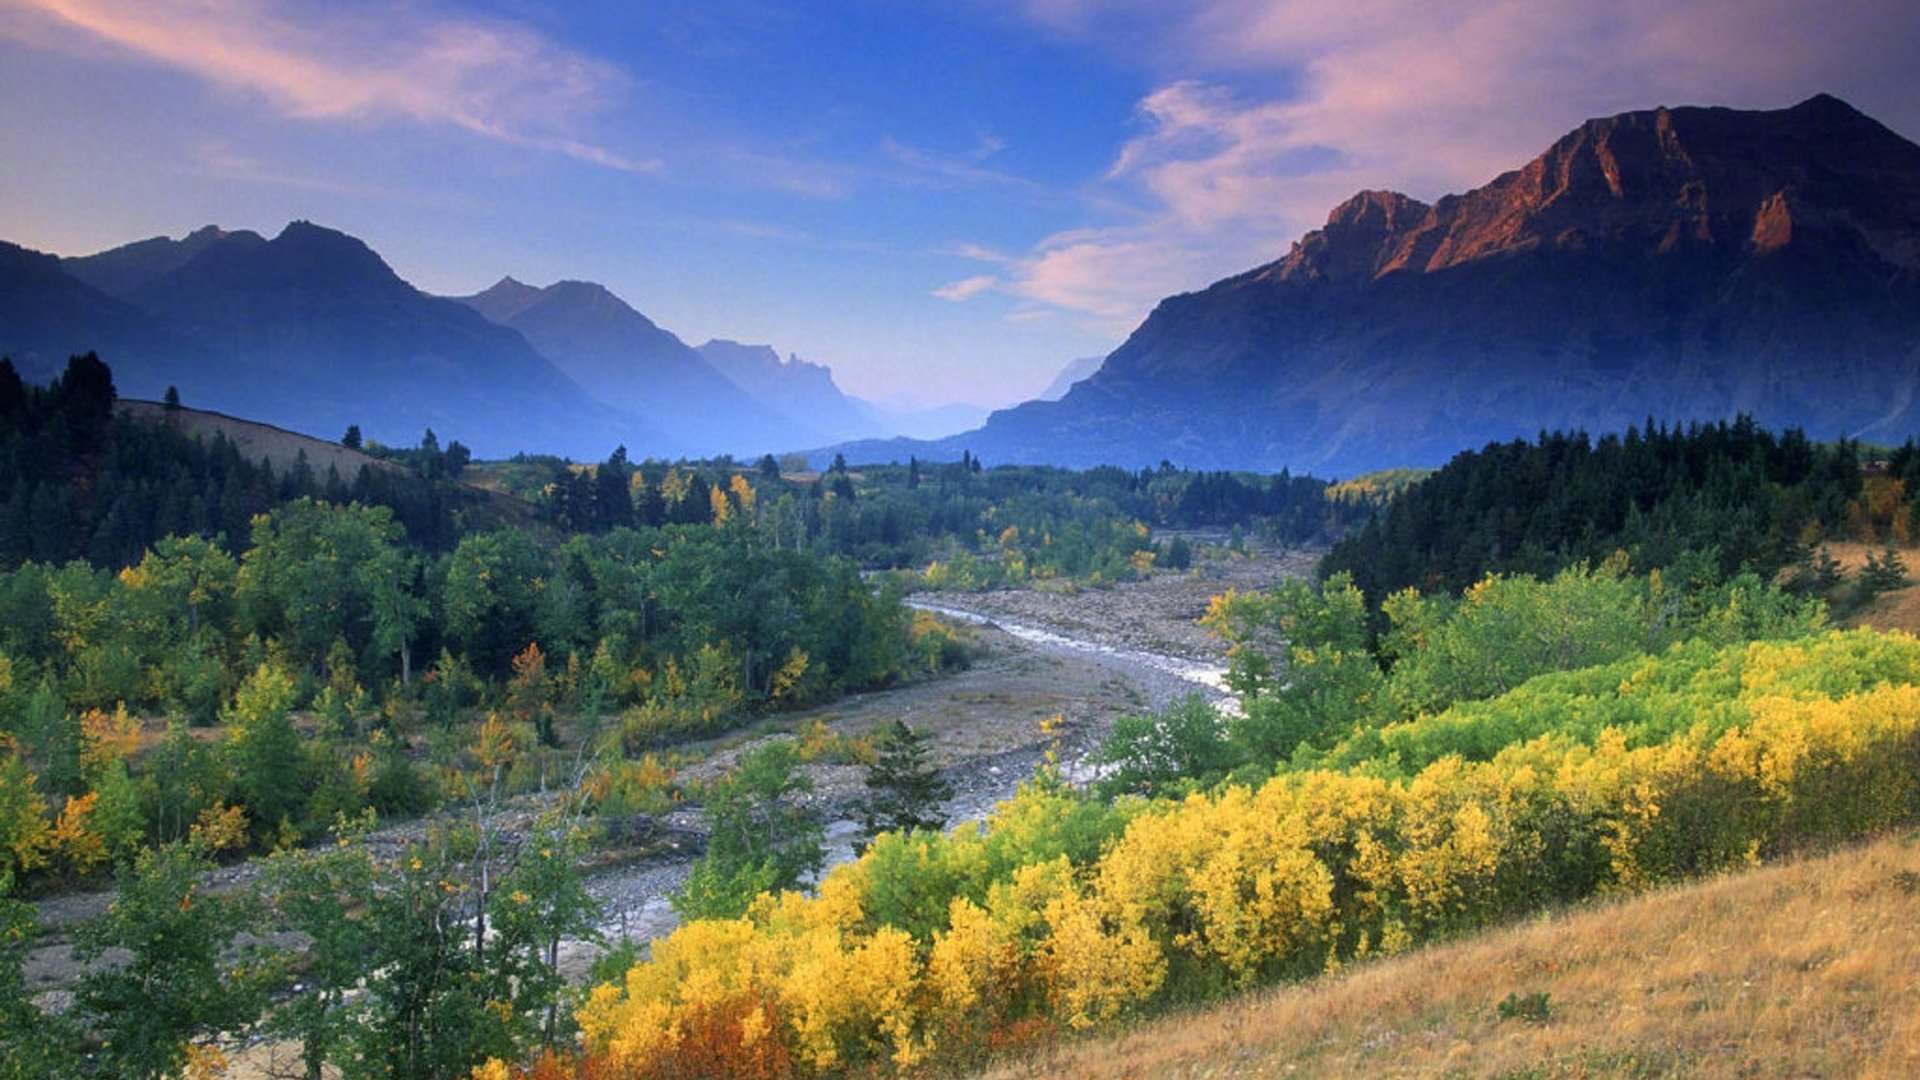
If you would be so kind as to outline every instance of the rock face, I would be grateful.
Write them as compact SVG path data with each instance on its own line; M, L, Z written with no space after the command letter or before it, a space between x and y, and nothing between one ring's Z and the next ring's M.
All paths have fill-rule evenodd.
M786 443L787 448L889 434L886 425L874 415L872 407L840 390L827 366L808 362L791 353L784 361L770 345L749 345L717 338L700 345L696 351L723 376L784 416L795 428L813 433L813 439Z
M1459 450L1559 427L1614 431L1635 423L1720 418L1746 411L1768 426L1801 425L1817 438L1845 435L1898 443L1920 427L1920 148L1839 100L1823 95L1782 111L1661 108L1586 122L1521 169L1430 206L1395 192L1360 192L1279 260L1194 293L1165 300L1100 370L1057 403L1030 403L994 415L983 429L923 449L922 456L957 455L963 446L987 460L1246 467L1344 475L1388 465L1436 465Z

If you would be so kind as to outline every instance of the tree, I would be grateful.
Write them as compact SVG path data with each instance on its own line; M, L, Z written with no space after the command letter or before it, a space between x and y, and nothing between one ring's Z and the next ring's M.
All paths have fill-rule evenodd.
M170 411L181 409L181 401L179 392L176 386L170 385L166 389L163 402L165 408Z
M349 424L341 440L341 445L347 449L360 450L363 444L361 429L357 424Z
M289 713L295 694L292 677L271 664L262 664L236 691L232 705L222 716L230 731L227 749L234 785L250 814L256 838L274 837L284 822L298 826L310 787L306 744L294 727Z
M686 919L731 918L744 913L752 899L763 892L795 888L824 864L824 827L815 814L796 799L812 789L811 779L798 771L798 755L792 740L768 743L742 755L733 771L712 784L702 813L709 830L708 850L695 865L681 891L672 898L673 909Z
M1114 794L1124 793L1157 794L1184 780L1204 784L1220 778L1241 763L1239 747L1227 739L1227 726L1219 712L1200 695L1192 693L1175 702L1156 715L1120 717L1092 760L1116 767L1101 781L1101 790Z
M46 1080L79 1075L78 1064L69 1050L71 1033L63 1016L44 1014L33 1004L24 980L24 963L34 938L35 911L31 904L5 898L12 888L12 874L0 869L0 1080Z
M282 925L307 937L307 947L297 960L303 991L288 996L266 1021L269 1032L300 1042L304 1080L318 1080L357 1026L357 1016L349 1004L348 993L372 968L374 957L369 927L359 911L377 880L375 866L365 847L343 834L339 845L277 853L268 868L274 909Z
M876 758L864 776L868 794L861 813L862 828L869 840L884 832L943 829L946 821L940 805L953 796L953 785L927 759L926 737L897 718L883 730L875 741Z
M173 1075L187 1059L192 1039L240 1031L259 1016L260 997L244 963L223 975L223 956L241 927L249 924L244 901L204 889L200 875L213 867L197 841L142 852L120 875L117 897L102 917L78 930L79 954L90 965L76 989L76 1006L87 1025L102 1036L101 1064L105 1075L155 1080ZM101 962L108 950L124 950L127 960L119 965Z

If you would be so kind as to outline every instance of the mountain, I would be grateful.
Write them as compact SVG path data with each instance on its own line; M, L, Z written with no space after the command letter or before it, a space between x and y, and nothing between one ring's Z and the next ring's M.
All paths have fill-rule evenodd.
M456 300L494 322L519 332L588 393L609 406L640 416L692 453L706 455L725 453L752 455L826 441L823 431L778 410L719 372L706 358L599 284L566 280L540 289L507 277L481 293Z
M1161 304L1097 372L1056 403L1032 402L993 415L982 429L915 449L923 457L953 457L965 447L988 462L1029 461L1262 468L1345 475L1393 465L1436 465L1462 449L1557 428L1609 431L1648 421L1712 420L1747 411L1765 426L1800 425L1818 439L1844 435L1897 443L1920 429L1920 147L1824 94L1787 109L1664 108L1587 121L1522 168L1430 205L1394 192L1359 192L1281 259Z
M0 241L0 356L11 356L24 380L44 384L63 372L70 355L94 350L111 359L118 389L125 395L159 398L164 392L171 372L196 369L207 364L208 350L144 311L68 275L57 257Z
M771 346L745 344L717 338L698 346L697 351L717 372L784 416L797 428L817 433L819 437L807 443L789 442L787 447L842 441L891 434L894 430L882 420L873 406L843 393L835 383L829 367L804 361L794 354L783 360Z
M431 427L443 441L457 439L482 456L506 456L522 450L601 458L618 445L673 445L643 423L594 401L512 330L498 326L463 305L424 294L399 278L380 257L355 237L308 223L295 221L270 241L254 233L202 229L179 241L157 238L66 262L62 270L72 287L103 295L86 280L116 291L117 312L130 307L145 317L138 333L191 344L191 353L157 365L148 359L149 339L118 340L100 321L76 320L64 328L61 350L97 349L114 369L123 393L155 397L165 388L143 385L156 379L178 387L186 403L328 438L356 423L370 439L411 446Z
M1089 356L1075 359L1067 363L1058 373L1049 385L1036 396L1035 400L1044 401L1057 401L1066 395L1073 386L1091 376L1101 367L1104 358L1099 356Z
M209 247L220 245L245 248L264 246L268 241L254 232L245 230L230 232L209 224L177 241L164 236L138 241L89 256L71 257L60 261L68 274L110 295L122 296L140 288L159 276L179 269Z

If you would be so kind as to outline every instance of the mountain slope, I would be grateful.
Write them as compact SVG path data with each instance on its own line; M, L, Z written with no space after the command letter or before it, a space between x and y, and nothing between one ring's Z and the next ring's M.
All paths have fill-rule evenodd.
M1912 1076L1920 1066L1920 983L1910 975L1920 961L1920 925L1910 915L1920 883L1920 850L1909 835L1631 898L1596 903L1407 954L1368 961L1304 984L1256 992L1140 1025L1123 1035L1055 1046L988 1072L999 1079L1044 1073L1061 1078L1245 1077L1518 1076L1588 1077L1793 1075L1800 1076Z
M203 346L208 360L172 375L188 403L326 437L357 423L369 439L410 446L430 427L444 440L458 439L483 456L505 456L519 451L552 452L587 458L602 457L618 444L665 443L642 423L594 401L519 336L459 304L423 294L398 277L377 254L352 236L296 221L270 241L251 233L197 232L184 241L149 241L75 261L75 268L95 280L125 286L124 299ZM102 353L119 371L116 355Z
M171 373L203 367L208 361L207 350L149 314L68 275L56 257L0 241L0 356L11 356L25 381L44 384L61 374L70 356L92 350L109 359L121 394L159 398L164 393Z
M1920 427L1920 148L1834 98L1822 96L1780 111L1665 108L1586 122L1523 168L1430 206L1392 192L1360 192L1276 262L1162 303L1098 371L1056 403L1033 402L994 415L983 429L934 444L929 455L956 456L964 445L988 461L1235 466L1347 474L1388 466L1437 464L1461 449L1556 428L1620 429L1653 417L1671 421L1753 414L1764 426L1802 425L1817 437L1852 435L1897 442Z
M888 428L876 418L874 407L844 394L835 383L830 368L791 356L784 361L770 345L747 345L715 338L697 347L696 351L717 371L763 403L779 412L797 427L817 434L812 442L849 440L888 434Z
M694 350L599 284L566 280L541 289L507 278L480 294L456 300L502 326L515 329L597 400L644 418L692 452L756 454L824 441L821 432L791 419L731 381Z

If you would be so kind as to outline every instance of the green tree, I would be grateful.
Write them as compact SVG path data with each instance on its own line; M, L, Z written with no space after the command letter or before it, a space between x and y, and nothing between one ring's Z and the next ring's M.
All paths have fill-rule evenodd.
M256 839L263 840L275 836L285 823L298 827L309 789L309 762L305 743L294 727L289 713L294 697L293 681L284 671L271 664L263 664L240 686L224 719L231 732L227 748L235 788L247 808Z
M734 770L712 784L706 794L702 815L709 829L708 850L695 864L682 890L672 898L672 906L684 918L732 918L743 913L753 898L763 892L795 888L824 864L824 825L798 798L812 790L812 780L798 770L799 760L792 740L769 742L741 756Z
M286 997L267 1019L267 1031L300 1043L304 1080L320 1080L327 1064L336 1060L359 1021L348 994L371 969L375 960L371 933L362 910L378 876L371 856L349 828L342 832L340 845L277 853L269 865L268 879L273 906L280 925L303 935L308 943L298 956L290 959L304 988Z
M76 990L75 1005L85 1024L102 1037L100 1060L106 1075L154 1080L174 1074L185 1061L191 1040L238 1032L253 1023L262 1009L258 986L245 964L229 967L222 961L238 930L250 922L244 901L204 888L200 876L213 865L194 843L178 843L143 852L120 873L117 897L102 917L78 930L79 956L89 965ZM108 950L124 950L125 963L104 963Z
M1218 779L1241 763L1240 747L1228 739L1228 726L1220 713L1199 694L1187 695L1156 714L1119 718L1092 761L1114 768L1101 782L1100 789L1107 794L1133 793L1160 794L1184 781L1203 783Z
M940 830L946 825L941 804L953 796L953 786L927 758L926 737L897 718L881 731L875 742L876 759L867 769L864 782L868 792L861 811L862 830L869 840L885 832L918 830Z
M35 912L31 904L6 898L12 889L12 873L0 868L0 1080L58 1080L79 1075L79 1064L70 1049L75 1041L63 1016L43 1014L32 1002L24 978L24 960L34 940Z
M599 941L595 918L600 908L585 888L578 866L586 838L575 822L545 824L527 837L487 902L496 939L490 949L489 977L511 1003L517 1038L524 1049L535 1043L552 1048L565 1033L561 1024L571 1014L562 1010L567 983L559 967L559 946L564 938Z

